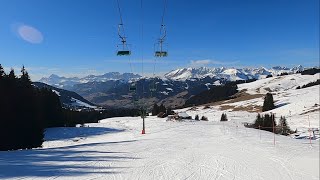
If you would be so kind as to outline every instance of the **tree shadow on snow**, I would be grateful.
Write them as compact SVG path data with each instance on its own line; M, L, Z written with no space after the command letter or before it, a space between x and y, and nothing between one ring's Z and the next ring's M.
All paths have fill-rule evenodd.
M45 139L46 141L59 140L69 139L76 138L83 138L91 136L95 136L110 133L115 133L124 131L124 129L107 128L103 127L59 127L57 128L47 128L45 134Z
M276 104L275 107L277 108L288 105L289 104L291 103L278 103L280 104Z
M125 145L128 143L135 142L134 141L119 141L113 142L91 143L55 148L41 149L25 150L5 152L0 152L0 179L7 178L30 177L39 177L80 176L90 174L101 174L120 173L121 169L129 167L111 167L109 162L119 162L137 159L129 156L124 152L118 152L102 151L94 150L99 146L104 146L120 144Z

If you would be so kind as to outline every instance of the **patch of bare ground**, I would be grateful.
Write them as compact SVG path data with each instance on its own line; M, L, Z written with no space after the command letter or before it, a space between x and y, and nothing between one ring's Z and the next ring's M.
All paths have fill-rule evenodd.
M223 110L241 111L254 112L261 112L263 107L254 105L236 107L228 104L238 102L245 101L258 98L264 97L264 95L262 94L248 94L246 89L244 89L242 90L233 96L233 99L225 100L207 104L207 105L214 106L220 106L220 109Z
M231 109L233 111L240 111L255 112L262 112L262 107L260 106L251 105L247 106L239 106L241 107L237 106L237 107L229 105L221 105L220 108L220 110L227 110Z

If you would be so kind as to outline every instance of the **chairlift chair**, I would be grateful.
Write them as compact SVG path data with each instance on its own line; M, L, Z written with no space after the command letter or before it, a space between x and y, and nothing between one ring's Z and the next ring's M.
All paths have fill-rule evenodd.
M131 52L129 46L131 45L125 44L119 44L117 47L118 51L117 49L117 56L127 56L131 55Z
M117 54L117 56L126 56L131 54L131 52L129 51L118 51Z
M166 37L166 30L165 25L162 24L161 27L160 31L161 35L162 36L158 39L158 43L155 44L155 57L166 57L168 56L168 52L166 50L164 42Z
M155 57L167 57L168 53L165 51L156 51L155 53Z
M131 52L129 46L126 42L126 38L124 34L123 24L122 23L118 25L118 35L121 40L121 43L123 44L119 44L117 47L118 49L117 53L117 56L127 56L131 54Z
M129 87L129 91L134 92L136 91L136 83L131 83Z
M154 53L155 57L167 57L168 55L167 48L166 46L168 45L162 42L160 40L158 44L157 42L154 46L155 52L154 50L155 54Z

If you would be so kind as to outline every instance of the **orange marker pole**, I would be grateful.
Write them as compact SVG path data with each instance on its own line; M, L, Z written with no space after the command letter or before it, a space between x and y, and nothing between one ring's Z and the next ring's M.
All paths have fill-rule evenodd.
M143 122L143 126L141 134L145 134L145 115L144 108L142 108L142 116Z

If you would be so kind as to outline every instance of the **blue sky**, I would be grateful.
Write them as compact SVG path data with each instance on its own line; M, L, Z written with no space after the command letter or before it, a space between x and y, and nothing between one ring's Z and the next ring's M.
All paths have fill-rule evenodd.
M164 20L167 28L166 46L170 55L157 61L156 74L161 74L177 68L193 66L201 66L218 67L223 66L242 67L246 66L253 67L262 66L269 67L278 65L291 67L295 65L312 66L319 65L319 0L313 0L213 0L199 0L195 1L175 0L167 0L167 9ZM131 72L128 57L116 57L116 45L120 43L117 33L117 26L119 22L119 15L116 0L30 0L26 1L18 0L0 0L0 63L7 68L26 66L34 80L53 73L66 76L82 76L90 74L101 74L112 71ZM132 54L131 59L134 73L142 73L141 59L144 58L144 75L150 75L153 71L154 59L153 55L154 45L159 35L160 26L163 7L163 0L143 0L143 12L140 6L140 0L119 0L121 7L128 42L132 47ZM143 39L142 35L142 21L143 23Z

